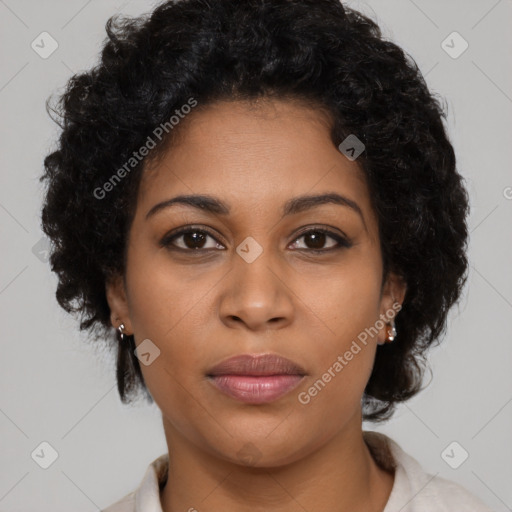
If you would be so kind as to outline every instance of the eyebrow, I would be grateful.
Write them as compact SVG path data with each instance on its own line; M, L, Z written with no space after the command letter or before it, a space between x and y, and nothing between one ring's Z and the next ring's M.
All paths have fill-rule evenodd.
M357 203L351 199L334 192L315 195L305 195L290 199L284 204L282 212L282 218L292 215L326 204L335 204L347 207L356 212L361 218L366 227L365 220L361 209ZM227 216L230 212L230 208L222 201L212 196L199 194L200 195L181 195L161 202L153 206L146 215L146 219L167 208L177 204L181 204L193 207L213 214Z

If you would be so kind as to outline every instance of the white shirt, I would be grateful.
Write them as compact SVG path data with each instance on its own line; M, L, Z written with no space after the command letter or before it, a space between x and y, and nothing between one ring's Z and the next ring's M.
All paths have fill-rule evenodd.
M393 488L383 512L493 512L490 508L486 507L480 500L458 484L449 480L426 473L415 459L403 451L395 441L383 434L364 430L363 436L375 460L384 468L395 471ZM154 460L149 466L138 488L101 512L162 512L160 497L160 486L164 485L167 479L168 461L167 452Z

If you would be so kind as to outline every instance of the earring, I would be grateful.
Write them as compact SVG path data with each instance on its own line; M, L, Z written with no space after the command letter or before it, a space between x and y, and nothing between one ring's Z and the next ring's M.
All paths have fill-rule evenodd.
M397 331L395 325L394 320L390 320L392 321L388 324L386 342L390 343L394 341L397 334Z
M123 323L121 323L117 329L118 331L119 336L118 336L121 343L124 341L124 329L125 327Z

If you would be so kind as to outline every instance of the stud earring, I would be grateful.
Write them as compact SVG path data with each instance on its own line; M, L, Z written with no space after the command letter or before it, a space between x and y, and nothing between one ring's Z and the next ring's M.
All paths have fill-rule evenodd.
M124 340L124 329L125 327L123 323L121 323L118 328L117 327L119 341L122 343Z
M388 324L387 331L387 336L385 342L390 343L394 341L396 337L397 333L397 331L395 325L394 320L390 320L392 321Z

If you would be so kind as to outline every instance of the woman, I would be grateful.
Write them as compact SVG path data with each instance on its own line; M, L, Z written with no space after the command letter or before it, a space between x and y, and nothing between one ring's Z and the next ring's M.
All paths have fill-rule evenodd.
M109 21L100 64L72 78L56 110L63 120L59 147L45 159L47 193L42 214L43 229L53 242L52 269L59 277L57 300L64 309L81 313L81 329L89 329L117 351L117 383L124 404L142 392L161 409L168 452L151 463L138 489L105 510L109 512L244 511L381 511L490 510L458 484L428 474L388 436L362 430L362 420L381 421L390 417L396 404L412 397L421 389L424 351L444 333L448 311L457 301L465 284L468 200L442 121L444 114L412 59L393 43L383 40L376 23L334 0L185 0L164 2L146 17Z

